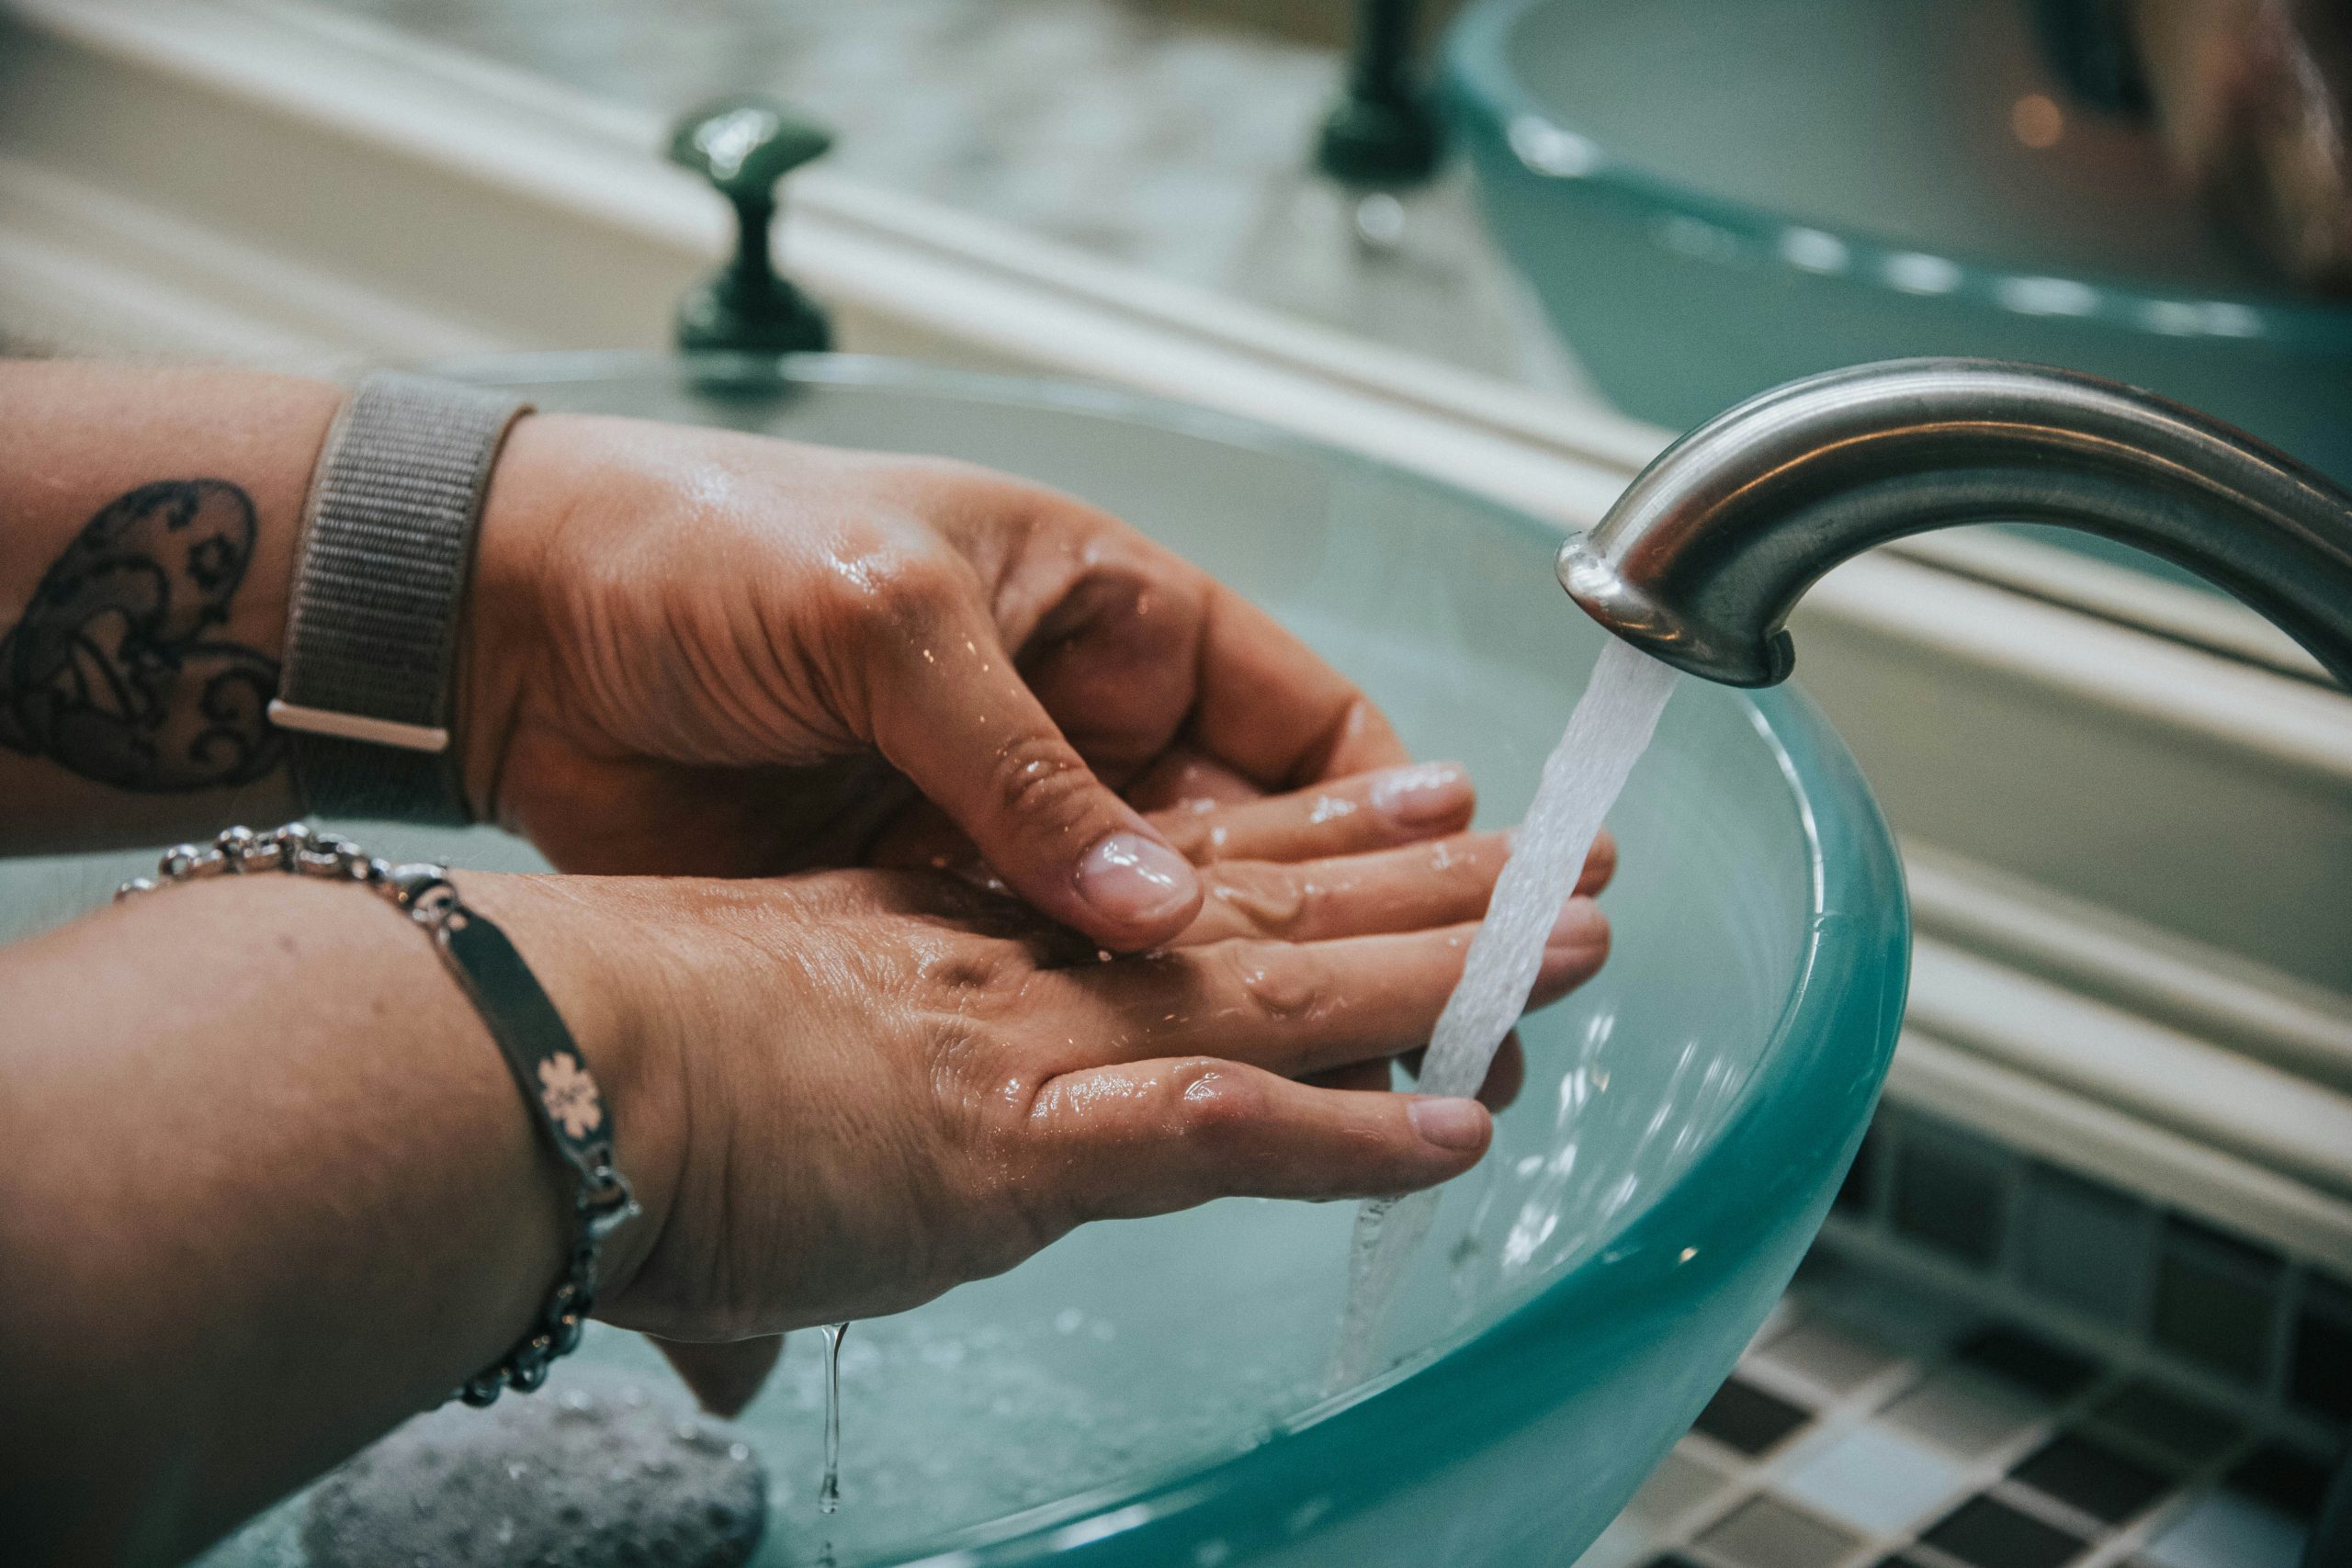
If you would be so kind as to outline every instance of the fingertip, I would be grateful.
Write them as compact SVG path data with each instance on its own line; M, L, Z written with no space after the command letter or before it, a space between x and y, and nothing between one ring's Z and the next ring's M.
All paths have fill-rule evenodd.
M761 1390L780 1356L785 1340L782 1335L766 1335L742 1340L720 1342L679 1342L648 1336L670 1361L705 1412L728 1419L737 1416Z
M1599 972L1609 957L1612 937L1606 917L1590 898L1579 896L1566 902L1547 942L1530 1003L1531 1009L1550 1004Z
M1456 762L1430 761L1386 769L1374 779L1366 795L1371 805L1399 829L1418 833L1453 829L1467 824L1476 808L1476 792L1465 768Z
M1192 863L1155 833L1122 829L1100 839L1080 856L1076 874L1077 892L1086 910L1096 918L1084 925L1089 933L1121 950L1148 948L1173 939L1190 925L1202 906L1204 892Z
M1592 897L1577 894L1564 902L1546 938L1546 952L1577 953L1596 949L1606 950L1610 937L1610 928L1606 916Z
M1576 892L1582 895L1597 894L1606 888L1612 879L1618 862L1618 850L1612 835L1603 829L1597 836L1580 872Z
M1486 1079L1476 1096L1492 1112L1500 1112L1513 1103L1524 1084L1526 1069L1525 1052L1515 1030L1506 1036L1491 1064Z
M1407 1121L1424 1144L1450 1156L1468 1156L1467 1164L1483 1153L1491 1137L1492 1119L1487 1108L1476 1100L1465 1098L1416 1096L1408 1100Z

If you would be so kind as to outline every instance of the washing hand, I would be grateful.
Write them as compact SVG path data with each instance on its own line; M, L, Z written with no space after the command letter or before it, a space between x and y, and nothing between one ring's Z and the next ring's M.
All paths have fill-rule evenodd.
M1058 494L981 469L624 420L541 414L519 423L496 469L481 533L464 728L468 784L477 812L527 835L562 870L736 875L855 863L887 818L920 794L945 814L1013 889L1038 909L1118 952L1151 947L1184 931L1201 908L1198 878L1168 837L1114 792L1180 752L1196 755L1261 791L1407 761L1403 748L1362 694L1257 609L1116 520Z
M1458 769L1381 771L1275 798L1191 801L1152 814L1156 832L1189 852L1207 897L1176 943L1155 954L1112 958L1016 900L943 872L859 869L770 881L497 879L488 905L559 942L584 932L604 957L594 966L554 962L558 973L606 972L630 994L645 1092L618 1117L650 1213L599 1314L675 1340L729 1340L908 1308L965 1280L1001 1271L1087 1219L1157 1214L1233 1193L1327 1199L1400 1192L1459 1175L1485 1150L1490 1119L1477 1103L1327 1088L1316 1077L1374 1066L1424 1041L1452 987L1507 848L1500 835L1467 831L1471 790ZM1588 897L1570 903L1549 947L1535 1000L1549 1001L1593 973L1606 953L1607 926ZM684 1361L723 1382L730 1361L688 1346ZM1610 865L1597 855L1584 885L1597 890Z

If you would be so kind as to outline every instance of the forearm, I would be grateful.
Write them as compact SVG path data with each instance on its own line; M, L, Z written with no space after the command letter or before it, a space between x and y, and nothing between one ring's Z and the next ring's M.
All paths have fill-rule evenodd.
M0 1531L41 1559L176 1562L212 1535L493 1362L521 1336L559 1274L570 1229L569 1184L535 1132L497 1050L422 932L377 898L351 887L270 875L171 888L0 953L8 1022L0 1043ZM616 1111L620 1161L656 1213L664 1201L663 1099L596 946L567 890L542 879L465 878L466 897L503 924L556 999ZM606 1279L626 1278L655 1224L643 1219L622 1228L606 1253Z
M310 476L341 396L329 383L239 371L168 370L61 363L0 362L0 854L207 835L228 819L277 821L297 813L283 739L263 713L277 683L291 570Z

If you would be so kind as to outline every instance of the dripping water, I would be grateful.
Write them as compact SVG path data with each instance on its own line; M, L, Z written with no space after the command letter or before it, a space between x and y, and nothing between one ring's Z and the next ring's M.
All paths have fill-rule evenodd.
M821 1327L825 1341L826 1363L824 1391L823 1472L817 1501L820 1511L829 1515L837 1511L840 1500L840 1382L839 1371L841 1346L850 1324L843 1322Z
M1572 893L1604 817L1647 744L1677 679L1675 671L1623 642L1611 639L1550 758L1465 960L1464 971L1434 1028L1418 1089L1434 1096L1471 1096L1482 1086L1494 1054L1523 1010L1541 966L1546 936L1561 907ZM1433 1190L1362 1205L1351 1246L1348 1293L1328 1386L1335 1392L1368 1376L1389 1301L1435 1215L1439 1194Z

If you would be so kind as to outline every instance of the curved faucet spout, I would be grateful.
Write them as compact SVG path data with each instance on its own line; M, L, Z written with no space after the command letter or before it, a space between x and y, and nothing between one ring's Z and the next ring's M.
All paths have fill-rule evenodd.
M1831 567L1869 547L1904 536L1959 525L2002 521L2068 525L2143 548L2192 570L2269 618L2352 687L2352 497L2305 467L2199 413L2113 383L2057 370L1984 360L1918 359L1864 366L1795 381L1734 408L1679 440L1636 478L1596 528L1562 547L1557 573L1572 598L1611 631L1684 671L1738 686L1770 685L1788 676L1794 656L1783 622L1802 594Z

